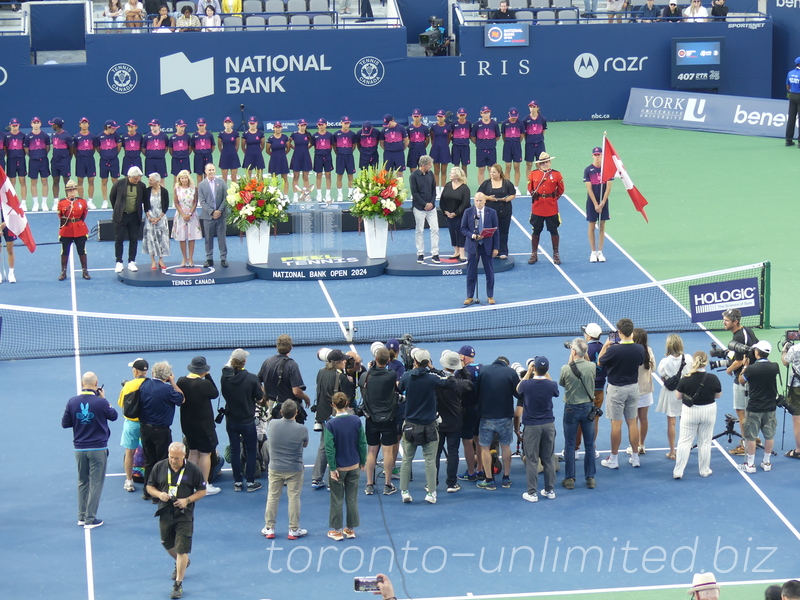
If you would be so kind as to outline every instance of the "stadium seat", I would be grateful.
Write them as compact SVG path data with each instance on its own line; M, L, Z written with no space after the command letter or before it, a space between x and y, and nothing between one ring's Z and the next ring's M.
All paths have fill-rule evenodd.
M321 29L330 29L333 24L333 20L330 14L323 14L321 15L317 15L313 17L313 24L315 28L319 25Z
M309 0L308 4L308 8L309 12L318 12L323 13L328 12L331 10L329 6L328 0Z
M528 10L520 10L516 12L516 16L518 20L527 21L534 21L534 15L532 11Z
M500 1L501 0L489 0L488 2L488 6L489 10L495 11L499 9Z
M530 8L550 8L551 6L550 0L530 0L529 4Z
M243 21L242 17L238 16L226 16L223 20L224 31L243 31Z
M579 10L575 8L565 8L557 10L557 16L559 24L577 24L579 16Z
M293 15L291 18L291 29L310 29L310 21L309 16L305 15Z
M263 6L261 0L244 0L243 5L243 13L261 13L264 11Z
M196 9L196 3L191 0L180 0L175 3L175 11L180 15L184 6L191 6L194 12Z
M266 20L261 16L248 16L245 22L247 30L254 31L261 31L265 30Z
M539 25L553 25L557 24L555 11L549 10L541 10L537 12L537 19Z
M288 24L288 20L287 16L283 15L271 15L268 20L269 29L287 29Z
M264 8L264 13L281 13L285 11L285 6L283 0L266 0Z
M288 0L287 7L287 12L294 13L301 13L307 11L306 0Z

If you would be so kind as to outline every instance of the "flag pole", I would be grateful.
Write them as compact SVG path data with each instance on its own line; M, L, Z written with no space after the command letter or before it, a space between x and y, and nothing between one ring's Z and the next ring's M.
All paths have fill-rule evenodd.
M605 164L605 157L606 143L605 143L607 135L607 131L604 131L603 134L602 150L601 167L601 182L603 177L603 172Z

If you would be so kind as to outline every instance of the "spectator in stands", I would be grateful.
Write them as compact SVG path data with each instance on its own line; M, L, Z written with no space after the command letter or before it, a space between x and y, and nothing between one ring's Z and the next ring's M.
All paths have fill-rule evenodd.
M596 14L598 10L598 0L584 0L585 13L581 14L581 18L597 18Z
M623 13L628 10L628 0L608 0L607 4L608 22L613 23L616 16L616 22L621 24Z
M128 28L138 29L143 27L145 16L143 4L137 0L128 0L124 7L125 25Z
M715 21L725 21L729 11L729 8L725 4L725 0L712 0L712 6L711 15Z
M704 22L708 20L708 10L701 4L702 0L691 0L691 4L683 11L683 16L685 17L685 21L690 22Z
M108 28L111 29L117 29L121 27L125 15L125 11L119 0L108 0L107 8L104 11L102 16L112 22Z
M682 16L680 11L677 6L677 0L670 0L669 4L663 10L661 14L661 20L669 22L678 22L682 20Z
M128 270L133 271L139 271L136 262L136 254L138 246L138 237L143 213L149 210L149 197L146 193L147 186L141 180L142 172L139 167L134 166L129 169L125 179L119 179L112 187L109 193L115 230L115 255L116 259L115 272L120 274L123 269L122 255L124 241L129 241L128 260ZM134 200L132 207L127 204L129 196Z
M515 11L509 9L508 0L501 0L498 10L490 14L488 21L489 22L516 21L516 16Z
M142 248L144 253L151 255L151 270L162 269L166 268L162 257L169 256L170 246L169 228L167 214L170 204L168 190L162 184L161 176L157 173L152 173L149 177L150 186L147 190L146 194L149 199L150 208L146 213Z
M223 14L230 15L241 16L242 10L242 0L222 0L221 4L222 12Z
M200 31L201 27L201 24L197 16L193 14L193 8L186 4L181 10L181 16L178 17L176 25L177 25L177 31L181 32L194 31Z
M646 4L640 6L638 10L640 13L639 18L642 23L653 23L658 21L661 10L654 4L654 0L647 0Z
M218 32L222 31L221 26L221 19L213 5L210 4L205 6L205 15L202 23L203 27L202 32Z
M175 20L169 13L169 8L165 5L161 5L158 10L160 10L153 21L153 33L169 33L174 32L175 26L176 25Z
M370 0L360 0L360 7L361 5L360 14L360 18L355 22L365 22L374 20L374 16Z
M196 13L198 15L204 15L206 6L213 6L215 10L215 15L223 12L220 5L219 0L198 0L197 4Z
M716 582L714 574L710 572L705 573L697 573L693 575L692 586L688 593L692 595L692 600L719 600L719 586Z

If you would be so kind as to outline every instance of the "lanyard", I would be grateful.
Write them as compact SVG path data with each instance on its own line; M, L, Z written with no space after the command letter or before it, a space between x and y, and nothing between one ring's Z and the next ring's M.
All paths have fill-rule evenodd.
M172 471L171 467L168 471L168 492L169 496L173 497L177 497L177 490L181 483L185 470L185 465L179 473L177 481L174 487L172 484Z

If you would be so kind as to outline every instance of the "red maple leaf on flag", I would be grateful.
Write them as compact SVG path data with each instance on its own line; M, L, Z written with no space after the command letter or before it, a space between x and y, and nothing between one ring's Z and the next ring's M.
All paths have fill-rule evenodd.
M649 222L648 218L644 209L648 202L634 184L625 168L623 163L607 136L604 140L603 157L601 171L602 184L614 178L618 174L624 185L637 211L642 214L646 222Z

